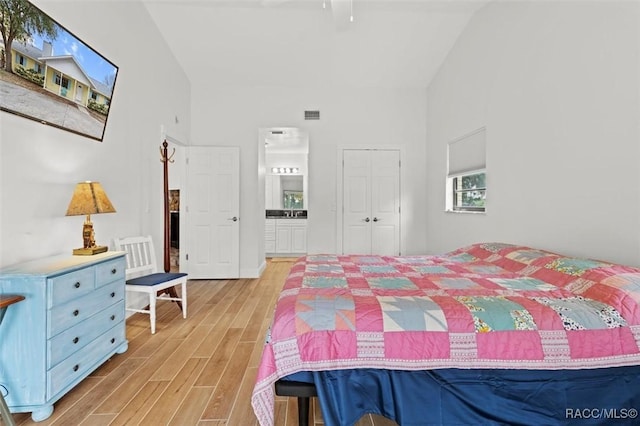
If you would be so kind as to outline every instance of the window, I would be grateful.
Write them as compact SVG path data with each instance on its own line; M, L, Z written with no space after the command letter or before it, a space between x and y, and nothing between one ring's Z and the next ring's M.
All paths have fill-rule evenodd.
M16 60L19 65L24 66L26 65L26 60L24 56L20 54L16 54Z
M54 80L55 84L60 85L65 88L68 89L69 89L69 79L65 77L63 77L59 74L57 72L54 76Z
M446 182L446 210L458 212L484 212L486 197L486 140L485 127L448 142L448 170Z
M455 211L484 211L486 190L486 176L485 172L457 176L453 178L453 202L452 209Z
M98 96L96 92L92 91L91 94L91 99L95 101L97 101Z
M38 74L42 74L42 65L38 63L35 63L34 66L34 71L38 73Z

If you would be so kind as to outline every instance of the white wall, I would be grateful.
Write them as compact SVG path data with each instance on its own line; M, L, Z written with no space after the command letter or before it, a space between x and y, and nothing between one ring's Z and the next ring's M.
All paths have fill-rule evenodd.
M640 183L639 174L640 24L638 3L613 1L583 2L534 2L492 2L474 16L428 89L427 199L428 206L426 239L429 251L438 253L479 241L501 241L529 245L569 254L640 265ZM482 215L444 213L447 142L482 126L487 128L487 213Z
M334 253L336 249L336 151L338 146L355 145L396 145L405 147L407 154L403 184L406 197L403 201L403 252L410 253L424 252L426 245L423 237L426 232L424 214L426 205L424 187L426 176L424 165L426 129L426 92L418 90L311 88L259 87L213 87L192 82L194 89L192 95L192 140L194 145L240 146L241 160L241 227L240 231L241 245L240 270L256 270L264 261L264 250L260 248L264 232L264 189L258 186L258 129L273 127L299 127L309 133L309 173L308 252L313 253ZM307 121L303 119L305 109L320 109L320 121Z
M120 67L103 143L99 142L0 111L0 266L59 253L71 253L72 249L81 246L82 217L64 217L75 183L89 179L101 182L118 213L92 216L98 244L108 245L113 237L140 234L152 234L161 255L163 236L162 185L162 163L158 160L162 125L172 134L189 139L190 85L184 73L172 56L144 7L137 2L33 1L38 6L89 45Z

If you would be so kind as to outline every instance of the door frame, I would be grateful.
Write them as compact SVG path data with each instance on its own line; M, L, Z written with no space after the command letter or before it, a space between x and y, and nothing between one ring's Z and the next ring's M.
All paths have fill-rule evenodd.
M404 190L405 172L402 164L406 164L405 159L405 149L404 145L379 145L358 144L354 145L339 145L336 150L336 213L336 254L343 254L343 215L344 211L343 198L344 185L343 178L343 156L345 150L392 150L399 151L400 161L401 165L400 170L399 194L400 194L399 243L400 253L404 253L404 239L402 238L404 227L404 204L406 199Z

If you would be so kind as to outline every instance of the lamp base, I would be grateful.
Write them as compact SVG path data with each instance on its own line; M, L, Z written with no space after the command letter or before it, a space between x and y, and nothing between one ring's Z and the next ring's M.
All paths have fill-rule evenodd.
M85 248L81 248L73 249L73 255L94 255L100 253L107 252L109 247L105 246L94 246L96 247Z

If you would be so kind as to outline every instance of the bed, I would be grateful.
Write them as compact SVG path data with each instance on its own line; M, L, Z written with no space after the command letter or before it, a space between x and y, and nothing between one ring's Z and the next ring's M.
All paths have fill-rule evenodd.
M535 248L499 243L482 243L465 247L440 256L401 256L311 255L298 259L291 269L275 307L274 318L265 344L252 397L253 410L262 426L274 425L274 384L289 381L308 383L316 389L326 426L351 424L368 411L383 415L403 425L460 424L564 424L579 420L587 424L600 424L615 419L616 424L636 423L640 400L640 269L594 260L568 257Z

